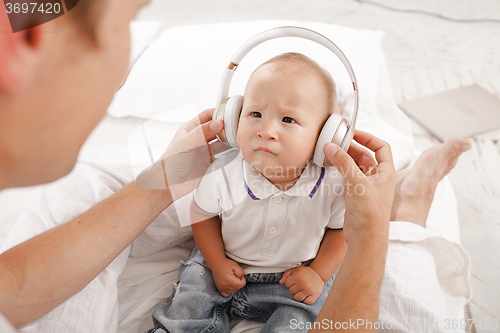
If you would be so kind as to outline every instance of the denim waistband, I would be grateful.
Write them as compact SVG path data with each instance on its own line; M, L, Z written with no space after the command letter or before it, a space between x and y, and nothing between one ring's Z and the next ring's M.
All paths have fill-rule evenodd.
M282 277L283 273L279 272L280 273L253 273L245 275L245 278L247 282L251 282L270 283L276 283L280 281Z

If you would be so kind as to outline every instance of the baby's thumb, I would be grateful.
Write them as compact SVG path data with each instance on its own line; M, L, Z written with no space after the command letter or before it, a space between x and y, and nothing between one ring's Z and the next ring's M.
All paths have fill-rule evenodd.
M363 174L355 162L349 154L338 146L332 143L326 144L323 150L325 155L333 166L342 174L346 182L351 182L356 183L356 178L363 177Z
M282 277L279 282L280 284L284 284L285 283L287 278L293 274L294 269L289 269L289 270L283 273Z
M243 288L246 284L246 278L245 280L244 276L242 276L239 281L238 289L239 287L239 289Z
M238 265L238 267L233 268L233 272L235 277L238 279L239 283L239 287L241 288L246 285L246 281L244 277L244 272L242 268Z
M235 276L240 279L244 276L244 272L242 268L238 265L232 268L232 269Z

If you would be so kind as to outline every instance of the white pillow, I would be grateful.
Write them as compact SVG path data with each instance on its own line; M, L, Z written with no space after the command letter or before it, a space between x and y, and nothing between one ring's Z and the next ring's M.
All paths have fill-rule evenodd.
M380 66L383 59L381 44L384 35L382 31L361 30L321 23L288 21L254 21L252 22L224 23L178 27L166 30L139 58L122 88L117 92L114 101L107 111L113 116L118 117L133 116L150 119L162 119L171 122L183 123L204 109L214 107L216 103L222 73L234 53L245 41L264 30L279 26L294 25L305 27L317 31L333 41L346 55L354 69L358 82L360 98L360 111L358 121L360 126L380 119L376 107ZM246 83L251 73L263 62L276 55L286 52L300 52L310 57L329 70L336 82L340 106L349 120L353 107L353 91L348 74L338 58L326 48L309 40L297 38L282 38L265 42L254 49L243 59L233 79L229 95L243 94Z
M159 30L160 26L160 22L154 21L134 21L130 23L131 48L130 57L130 67L132 67L140 56L149 45L153 41Z

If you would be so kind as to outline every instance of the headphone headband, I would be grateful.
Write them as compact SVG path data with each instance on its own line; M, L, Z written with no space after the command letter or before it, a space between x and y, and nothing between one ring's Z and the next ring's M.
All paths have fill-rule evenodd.
M222 79L219 91L219 95L216 107L216 111L221 104L228 98L230 84L234 73L242 59L255 47L264 42L272 39L286 37L295 37L307 39L315 42L327 48L335 54L341 61L348 72L352 82L354 91L354 113L347 133L340 146L344 150L346 143L350 143L354 133L355 123L357 118L358 108L358 99L359 99L357 83L355 75L351 65L342 51L330 40L326 37L312 30L300 27L288 26L284 26L267 30L256 35L249 40L239 48L233 56L228 66L225 70Z

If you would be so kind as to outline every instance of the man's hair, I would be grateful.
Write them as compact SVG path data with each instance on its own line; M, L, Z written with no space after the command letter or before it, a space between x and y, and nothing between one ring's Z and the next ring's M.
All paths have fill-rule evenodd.
M273 70L279 71L283 69L283 66L288 64L292 62L301 62L304 66L305 69L309 69L313 71L320 76L323 82L327 92L327 115L329 116L335 112L335 105L337 96L336 93L336 86L334 81L332 77L329 72L315 61L308 57L302 54L294 52L287 53L283 53L268 60L259 66L255 71L257 71L261 67L270 64L279 64Z

